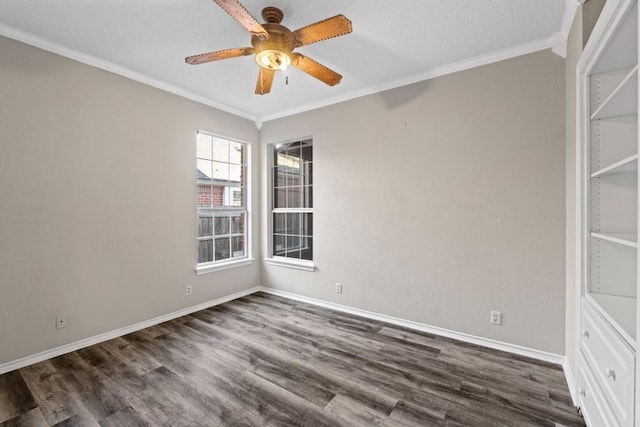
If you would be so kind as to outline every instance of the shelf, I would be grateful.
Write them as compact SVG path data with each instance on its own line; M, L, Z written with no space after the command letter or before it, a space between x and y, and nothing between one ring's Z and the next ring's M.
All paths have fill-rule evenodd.
M604 175L611 174L630 173L637 172L638 168L638 154L635 154L599 170L591 174L591 178L596 178Z
M636 342L636 315L637 299L634 297L628 297L611 295L596 293L587 294L593 299L595 305L612 324L625 338L629 342L635 346Z
M638 64L630 71L629 71L623 79L604 100L600 103L598 107L591 116L591 120L596 120L621 116L627 116L633 114L637 114L638 110Z
M590 99L589 104L591 113L595 112L603 103L620 85L630 73L635 65L635 64L631 67L618 69L604 73L592 74L589 79L590 83L589 93L590 95Z
M635 248L639 247L638 246L637 234L623 233L611 233L591 232L590 235L595 238Z

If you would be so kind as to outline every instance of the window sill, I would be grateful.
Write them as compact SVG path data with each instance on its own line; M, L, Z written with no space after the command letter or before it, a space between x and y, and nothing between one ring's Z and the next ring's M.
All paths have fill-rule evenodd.
M200 266L195 269L197 275L200 275L220 271L234 268L249 265L253 263L254 259L252 258L244 258L239 260L235 260L218 264L205 266Z
M283 258L265 258L264 260L266 264L271 265L295 269L312 272L315 271L316 267L312 261L294 260L287 259Z

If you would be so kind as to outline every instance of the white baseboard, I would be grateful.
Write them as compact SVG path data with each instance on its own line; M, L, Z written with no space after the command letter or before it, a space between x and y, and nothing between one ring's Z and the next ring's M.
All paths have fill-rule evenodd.
M262 289L259 287L255 287L196 305L140 322L87 338L68 344L57 347L1 364L0 365L0 375L24 367L77 350L115 338L149 327L217 305L254 293Z
M419 331L450 338L527 357L563 366L562 367L574 407L579 407L578 401L575 377L566 356L556 354L476 336L416 322L376 313L299 295L267 287L261 287L261 291L271 294L351 314L400 326Z
M415 330L458 340L461 341L511 353L563 366L567 357L556 354L513 344L476 336L416 322L376 313L299 295L267 287L261 287L261 291L271 294L351 314L396 325Z
M295 294L267 287L255 287L249 289L153 318L71 343L17 359L0 365L0 374L8 372L55 357L115 338L180 317L248 295L259 291L351 314L400 326L419 331L450 338L547 362L562 365L574 405L577 401L574 377L566 357L556 354L454 331L412 321L376 313Z
M579 401L577 393L576 384L576 380L572 369L567 357L565 356L562 364L565 377L568 386L572 401L573 405L577 408L579 405Z

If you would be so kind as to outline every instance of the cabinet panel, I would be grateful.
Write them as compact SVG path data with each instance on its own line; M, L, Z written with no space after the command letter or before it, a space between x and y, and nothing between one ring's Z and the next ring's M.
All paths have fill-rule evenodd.
M616 21L611 23L615 29L613 35L605 42L606 46L603 54L593 70L594 75L595 74L634 67L638 62L638 16L637 3L634 2L633 6L614 18Z
M637 92L637 70L633 68L618 70L602 74L595 74L590 77L590 113L594 119L604 119L617 116L632 115L637 113L637 107L635 99L632 95L634 84Z
M602 392L594 379L589 367L581 354L580 356L580 371L578 377L578 382L579 402L582 413L589 426L599 427L602 426L614 426L618 425L613 413Z
M600 314L600 313L585 300L582 315L582 328L581 351L592 371L597 382L602 390L621 425L631 425L634 411L635 357L634 352Z
M614 243L595 238L591 238L591 243L590 284L589 291L593 292L620 296L633 297L637 297L637 270L636 265L637 249L635 248Z
M638 208L637 185L638 181L637 172L631 172L599 176L590 180L590 212L591 226L590 231L608 233L620 233L637 234L637 218Z
M598 104L592 104L592 119L596 120L636 114L638 113L637 97L638 87L638 66L633 69L628 71L618 86L616 86L610 94L605 98L598 96Z
M600 120L595 120L591 122L590 137L591 141L590 154L591 172L598 171L633 155L638 153L638 139L637 116L632 115Z

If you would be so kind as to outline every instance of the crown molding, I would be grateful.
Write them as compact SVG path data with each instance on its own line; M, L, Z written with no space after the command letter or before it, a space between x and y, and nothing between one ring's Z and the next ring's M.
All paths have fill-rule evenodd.
M563 58L566 58L567 46L569 34L570 31L577 12L579 8L586 0L565 0L565 9L560 31L554 34L553 39L552 51Z
M363 88L288 110L262 116L253 115L201 96L173 85L102 59L92 56L2 24L0 24L0 35L71 59L124 77L199 103L252 121L260 131L265 122L328 106L361 97L473 68L552 48L554 44L555 37L541 39L470 58L457 62L436 67L419 74L379 85ZM565 0L576 4L577 0Z
M262 122L265 122L301 113L339 103L353 99L400 87L453 73L470 69L551 48L552 46L552 38L545 38L478 56L453 63L437 67L419 74L380 85L360 89L292 109L282 112L263 116L258 119Z
M0 24L0 35L53 53L105 71L113 73L164 91L237 116L253 121L257 120L256 116L214 101L178 87L103 59L77 51L45 39L26 33L4 24Z

